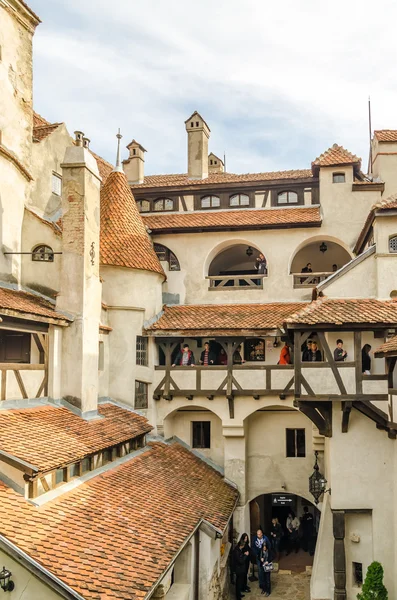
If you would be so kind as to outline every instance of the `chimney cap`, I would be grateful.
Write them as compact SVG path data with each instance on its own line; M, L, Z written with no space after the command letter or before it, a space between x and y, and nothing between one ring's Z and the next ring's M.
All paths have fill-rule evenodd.
M186 127L188 123L193 120L193 121L196 119L200 119L205 127L208 129L208 134L211 131L208 125L204 119L198 112L199 111L194 111L191 116L187 119L186 118L185 123Z
M147 150L140 144L134 139L125 147L128 149L128 150L133 147L139 147L143 152L147 152Z
M88 149L89 149L90 139L86 137L83 137L83 146Z
M81 146L83 145L83 141L85 136L84 132L77 130L74 133L75 137L75 141L76 145Z

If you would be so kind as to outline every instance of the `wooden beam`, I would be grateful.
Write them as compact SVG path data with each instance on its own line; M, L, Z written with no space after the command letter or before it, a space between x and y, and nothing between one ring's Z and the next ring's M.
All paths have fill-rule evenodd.
M229 415L229 419L234 419L234 397L232 397L234 396L228 397Z
M16 370L14 370L14 373L17 381L23 398L25 399L29 398L28 397L22 378L20 372Z
M301 372L301 383L309 395L314 396L316 395L305 378Z
M342 417L342 424L341 428L343 434L348 432L349 420L352 407L352 401L344 401L346 402L342 402L342 408L343 412Z
M318 429L321 435L326 435L325 431L326 427L325 421L323 416L317 411L314 405L308 404L301 401L297 401L297 405L300 411L308 417L315 425Z
M324 333L318 331L318 337L321 345L324 350L327 360L331 369L333 373L338 386L340 390L341 394L347 394L346 389L340 374L336 366L334 358L324 334Z
M0 363L0 369L3 370L11 370L15 371L26 370L45 370L45 365L43 364L18 363Z
M361 352L361 348L362 340L361 331L354 331L354 354L355 370L356 392L357 394L361 394L363 390L362 381L362 373Z
M1 371L1 401L6 400L6 389L7 371L3 369Z
M46 386L47 382L47 374L45 374L43 379L37 392L35 398L39 398L43 392Z
M33 333L33 338L39 351L39 360L40 364L43 364L44 362L44 348L40 339L37 333Z
M301 349L301 331L295 331L294 334L294 389L295 397L299 398L301 394L301 360L302 356Z

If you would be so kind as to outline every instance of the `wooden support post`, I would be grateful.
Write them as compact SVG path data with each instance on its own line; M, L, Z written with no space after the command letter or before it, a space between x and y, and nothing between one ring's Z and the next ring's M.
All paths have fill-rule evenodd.
M28 399L28 397L22 378L20 372L16 370L14 370L14 373L20 389L22 396L24 399Z
M346 600L347 597L346 592L346 568L345 545L344 541L345 535L345 515L344 511L335 510L333 513L334 554L334 600Z
M348 432L349 420L352 407L352 401L345 401L343 402L342 403L342 408L343 412L342 417L342 433L346 433Z
M356 394L362 394L363 390L362 379L362 374L361 351L361 343L362 345L361 332L356 330L354 333L354 350L355 372Z
M318 332L318 336L320 343L323 348L327 360L333 373L341 394L347 394L346 389L340 374L335 362L333 355L330 349L327 341L323 332Z
M294 334L294 387L295 397L299 399L301 392L301 355L302 357L301 348L301 334L299 331L295 331Z
M7 371L5 370L1 370L1 400L6 400L6 389Z

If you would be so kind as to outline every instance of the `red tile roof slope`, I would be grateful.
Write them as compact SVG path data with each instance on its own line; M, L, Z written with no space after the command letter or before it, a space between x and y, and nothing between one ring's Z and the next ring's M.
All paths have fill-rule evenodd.
M215 334L221 331L260 330L276 329L282 326L285 319L305 306L303 302L293 303L242 304L208 305L186 305L164 306L164 312L158 321L149 326L146 330L152 332L188 330L192 332L204 331L211 331Z
M0 314L5 314L9 311L13 311L16 313L20 313L21 318L26 318L27 313L35 316L60 320L65 321L71 321L71 319L63 314L55 310L55 306L50 302L42 297L28 292L5 288L0 288Z
M48 405L19 409L13 409L0 411L0 449L35 466L40 472L44 472L61 467L112 446L145 434L151 431L152 427L144 417L132 412L109 403L99 405L98 412L103 418L87 421L76 415L66 408Z
M367 217L364 225L357 239L354 249L353 250L355 254L360 252L372 225L377 211L385 211L397 209L397 193L387 198L381 200L373 205Z
M36 142L40 142L47 137L56 130L61 123L54 123L47 126L35 127L33 130L33 140Z
M37 112L33 111L33 128L49 125L50 125L50 122L49 122L43 117L39 114Z
M307 208L257 209L229 210L231 211L184 212L169 214L142 215L143 221L151 231L172 229L177 230L200 230L204 228L226 229L235 228L241 229L245 228L273 228L289 226L321 226L322 221L319 207L309 207Z
M373 299L330 299L324 298L311 303L307 305L301 310L286 319L286 324L305 324L309 325L326 324L342 325L345 324L384 324L397 323L397 301L384 301Z
M180 445L155 443L146 451L123 464L89 480L75 489L38 508L32 505L10 488L0 481L0 516L3 535L87 600L143 600L173 560L179 550L202 518L221 531L225 529L238 497L238 492L224 481L221 475Z
M101 191L101 221L100 242L101 264L131 268L156 272L164 276L164 272L152 245L130 189L124 173L114 171L108 177Z
M200 180L190 179L187 174L173 174L153 175L145 176L143 184L132 184L132 190L152 187L175 187L196 186L231 183L251 183L278 180L287 180L310 179L313 177L312 171L308 169L294 170L270 172L240 174L224 173L210 173L207 178Z
M341 146L335 144L327 150L312 162L312 167L316 173L319 167L324 166L329 166L348 165L352 164L360 166L361 162L361 158L358 157L347 150Z
M396 335L376 349L374 352L375 355L392 352L393 353L397 353L397 335Z
M392 130L386 129L384 130L376 130L374 131L374 135L378 140L380 142L397 142L397 130Z

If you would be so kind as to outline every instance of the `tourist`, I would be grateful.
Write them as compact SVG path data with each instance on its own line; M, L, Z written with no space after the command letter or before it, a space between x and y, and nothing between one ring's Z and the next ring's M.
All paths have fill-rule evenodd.
M314 517L309 511L308 507L305 505L303 509L304 513L301 519L302 529L303 534L302 537L302 547L305 552L309 552L311 556L314 554L313 544L314 528Z
M306 266L302 268L301 273L313 273L311 263L307 263L307 265ZM309 278L301 278L300 281L301 284L307 282L307 279Z
M278 364L285 365L287 364L291 364L290 346L289 346L288 342L285 342L285 344L281 350Z
M337 361L345 361L347 357L347 353L343 348L343 340L341 339L337 339L337 346L334 351L334 360Z
M320 362L322 361L322 357L321 352L317 347L317 343L313 341L308 341L307 344L307 349L303 352L302 357L302 361L307 362Z
M188 344L184 344L183 347L182 351L179 351L173 364L172 363L172 367L175 367L176 365L185 366L190 366L194 367L195 365L195 361L193 352L190 349Z
M239 345L233 354L233 364L241 364L246 362L241 353L241 345Z
M262 547L261 558L264 581L261 594L266 596L266 597L270 596L271 592L271 571L273 566L271 563L271 550L269 545L265 542Z
M264 536L263 529L259 528L256 535L253 540L252 545L252 552L253 558L256 562L258 568L259 588L264 591L264 583L265 579L264 575L264 571L261 559L262 557L262 548L265 543L267 548L270 548L270 543L268 537Z
M261 253L260 253L255 262L255 268L258 272L258 274L267 274L267 262L265 256Z
M248 574L250 565L251 547L250 549L249 537L247 533L243 533L240 539L240 543L244 541L244 548L243 550L245 558L246 563L245 564L246 569L245 570L245 577L244 584L242 590L244 592L250 592L251 590L249 586L248 585Z
M370 375L371 365L371 356L370 358L371 345L367 344L365 344L362 349L362 373L368 375Z
M299 520L295 515L294 511L290 511L286 522L286 526L288 538L288 543L286 555L288 556L292 551L294 548L296 553L299 551L299 530L300 524Z
M279 562L280 552L280 546L281 540L283 536L283 530L281 525L279 522L277 517L272 518L271 536L271 540L276 562Z
M302 357L302 361L305 362L311 361L310 355L311 357L312 344L312 340L308 339L310 340L307 340L305 349L303 350Z
M337 271L338 269L337 264L333 264L332 267L332 271L333 273Z
M204 350L201 353L200 360L200 364L206 366L210 365L214 365L216 361L216 356L214 352L210 350L210 346L209 342L205 342L204 346Z
M244 596L243 591L246 591L247 585L247 573L246 566L247 558L249 561L249 550L246 549L246 544L242 537L236 547L233 554L234 569L236 576L236 599L241 600Z
M218 356L217 363L220 365L227 365L228 359L227 360L227 355L224 349L222 347Z

